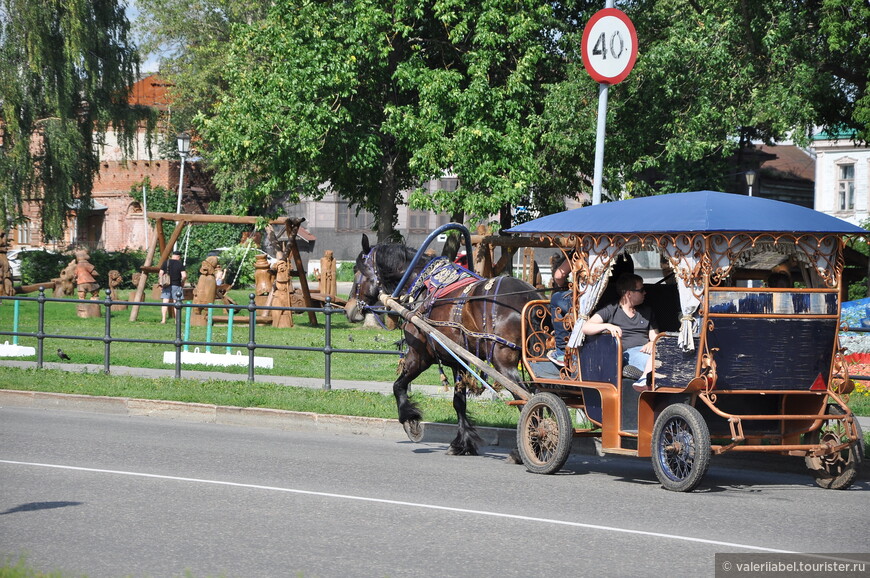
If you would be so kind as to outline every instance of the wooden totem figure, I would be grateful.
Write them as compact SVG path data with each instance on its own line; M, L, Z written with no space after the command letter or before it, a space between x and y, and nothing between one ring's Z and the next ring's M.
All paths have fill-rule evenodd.
M271 268L266 256L262 254L257 254L254 265L255 273L255 302L258 306L262 306L267 303L273 288L273 279L274 273Z
M326 250L323 257L320 261L320 291L321 295L335 298L337 294L336 261L332 250Z
M272 306L283 307L292 307L291 298L292 285L290 279L290 262L286 259L282 259L274 265L276 271L275 278L275 286L271 303ZM292 315L290 311L285 311L273 310L271 313L273 327L285 328L293 326Z
M11 296L15 293L12 281L12 275L11 266L9 263L7 255L8 248L7 239L7 233L4 231L0 233L0 296Z
M118 293L117 295L118 288L123 282L123 278L119 271L115 270L110 270L108 274L108 281L111 299L114 301L118 301ZM126 304L111 305L111 311L122 311L128 309Z
M88 298L95 302L99 297L99 283L95 280L99 275L95 268L89 261L89 254L84 250L80 250L76 252L75 276L78 298L82 300ZM99 305L79 303L77 307L77 312L78 316L84 318L97 317L101 317L101 311Z
M193 301L194 305L210 304L214 303L217 290L216 272L220 269L217 256L211 256L202 261L199 271L199 278L193 294ZM208 318L208 309L200 307L193 307L191 313L191 325L198 326L203 326L207 324Z
M76 261L72 260L60 273L59 277L52 280L54 283L54 297L58 298L63 297L68 297L73 295L75 291L76 267Z

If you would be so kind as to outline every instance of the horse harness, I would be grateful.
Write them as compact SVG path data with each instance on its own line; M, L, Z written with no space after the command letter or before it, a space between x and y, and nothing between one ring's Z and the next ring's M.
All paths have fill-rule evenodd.
M496 302L493 297L497 294L503 277L486 279L443 257L438 257L431 260L420 272L406 295L413 304L412 309L415 313L426 317L429 324L438 327L451 328L462 333L466 350L470 350L469 338L476 340L475 354L481 358L481 342L486 341L491 343L486 352L486 360L491 362L494 345L499 344L519 351L520 346L494 333L495 309ZM462 321L463 312L467 303L473 299L484 299L481 323L484 332L470 331ZM430 314L435 304L449 300L453 302L448 321L439 321L431 319ZM485 294L469 297L482 284ZM460 289L461 291L458 297L447 297Z

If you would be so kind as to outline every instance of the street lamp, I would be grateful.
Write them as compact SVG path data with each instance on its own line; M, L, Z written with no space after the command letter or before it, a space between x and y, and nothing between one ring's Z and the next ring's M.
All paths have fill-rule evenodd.
M748 189L748 196L752 197L753 186L755 182L756 178L756 173L754 170L750 170L745 173L745 178Z
M178 151L181 158L181 163L177 199L177 204L176 213L181 213L183 180L184 174L185 162L189 152L191 136L185 132L177 135L177 141Z

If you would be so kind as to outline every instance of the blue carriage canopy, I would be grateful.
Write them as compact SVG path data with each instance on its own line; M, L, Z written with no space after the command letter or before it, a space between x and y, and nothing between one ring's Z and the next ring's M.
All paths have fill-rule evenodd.
M829 286L836 283L836 278L828 274L839 249L839 242L833 237L852 234L866 235L867 231L843 220L808 208L774 200L712 191L698 191L638 198L584 207L543 217L512 227L508 233L551 235L575 235L581 238L593 238L595 242L583 244L588 248L574 264L578 308L575 326L569 341L569 347L578 347L583 338L580 329L592 311L605 287L617 254L633 245L637 251L644 245L644 236L662 235L657 248L676 273L682 312L679 344L685 351L694 350L695 317L704 294L705 274L727 275L738 259L769 246L792 245L791 251L813 270L820 282Z
M676 232L777 232L851 234L867 234L863 228L815 210L775 200L713 191L696 191L638 198L584 207L542 217L513 227L505 232L523 234L671 233Z

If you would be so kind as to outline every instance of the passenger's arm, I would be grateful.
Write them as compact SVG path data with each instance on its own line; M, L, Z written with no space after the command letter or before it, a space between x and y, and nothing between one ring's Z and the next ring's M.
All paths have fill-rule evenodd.
M568 278L571 272L571 264L570 259L566 258L553 273L553 288L556 290L563 290L568 288Z
M582 327L582 331L584 335L594 335L607 331L616 336L621 336L621 328L618 326L611 323L605 323L600 314L596 313L585 322Z

